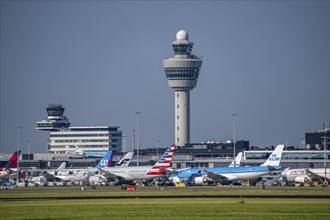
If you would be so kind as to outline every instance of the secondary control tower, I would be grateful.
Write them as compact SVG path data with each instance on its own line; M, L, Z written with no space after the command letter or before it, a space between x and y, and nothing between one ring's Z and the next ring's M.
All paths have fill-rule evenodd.
M37 122L36 130L53 131L57 131L65 129L69 127L70 125L70 123L67 117L65 115L64 117L64 112L65 108L60 104L49 104L47 110L46 108L48 117L47 120L44 120Z
M175 144L178 146L185 146L185 144L190 142L190 92L197 84L197 80L199 76L200 69L202 65L202 60L198 57L191 54L193 43L189 41L189 37L188 33L184 30L180 30L176 35L176 40L172 43L172 47L174 52L174 57L163 60L163 65L165 69L165 74L168 81L169 86L175 91Z

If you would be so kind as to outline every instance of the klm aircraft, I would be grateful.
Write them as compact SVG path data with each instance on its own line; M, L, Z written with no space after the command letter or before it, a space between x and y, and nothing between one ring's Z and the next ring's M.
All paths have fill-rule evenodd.
M105 156L107 152L105 151L87 151L80 149L76 144L75 149L75 154L80 155L78 156L91 157L103 157Z
M194 185L205 185L207 182L207 176L205 172L204 172L202 168L189 168L185 169L177 170L177 172L173 173L168 176L169 181L175 184L181 183L185 183L187 185L191 184ZM239 151L239 153L229 166L230 167L239 167L243 153Z
M285 145L278 145L271 155L269 157L266 162L259 166L241 167L229 167L225 168L223 167L209 168L205 168L206 173L209 178L216 182L224 182L240 180L252 180L257 179L262 176L271 172L281 170L283 167L279 166L284 146Z

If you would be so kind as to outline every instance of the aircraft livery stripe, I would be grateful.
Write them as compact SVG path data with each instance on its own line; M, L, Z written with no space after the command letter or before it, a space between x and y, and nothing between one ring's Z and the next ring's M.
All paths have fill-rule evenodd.
M150 171L146 174L149 175L165 175L166 173L167 172L156 171L154 172Z

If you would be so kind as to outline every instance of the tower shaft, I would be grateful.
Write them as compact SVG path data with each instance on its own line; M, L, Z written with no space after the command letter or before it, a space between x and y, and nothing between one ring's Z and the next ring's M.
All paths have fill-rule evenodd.
M190 90L181 90L179 91L175 91L175 115L176 113L175 122L175 126L176 130L175 135L175 141L177 146L184 146L185 144L190 142L190 94Z

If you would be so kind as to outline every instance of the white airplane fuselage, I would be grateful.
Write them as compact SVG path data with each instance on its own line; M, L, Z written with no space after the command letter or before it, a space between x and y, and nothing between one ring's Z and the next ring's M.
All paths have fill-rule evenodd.
M157 174L148 175L148 172L152 170L152 166L139 166L137 167L109 167L101 169L103 170L119 177L123 178L127 181L144 180L148 180L153 179L157 177L163 176L165 174L161 174L157 175Z

